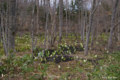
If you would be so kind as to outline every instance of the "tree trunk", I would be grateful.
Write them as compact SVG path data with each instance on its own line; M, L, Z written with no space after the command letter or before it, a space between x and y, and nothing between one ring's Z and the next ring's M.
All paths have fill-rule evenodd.
M16 6L16 0L10 0L10 4L9 9L10 7L9 18L9 22L8 35L8 46L10 53L13 53L15 50L15 36L16 32L15 31L16 27L15 22L16 18L15 20L15 14L16 10L15 12Z
M91 42L91 46L93 46L95 33L95 26L92 27L92 31ZM95 23L92 24L95 25Z
M33 54L34 48L34 26L35 28L34 23L34 9L35 5L34 0L32 0L32 14L31 27L31 34L32 42L32 46L31 50L32 58L34 58L34 52Z
M68 31L68 22L67 15L68 17L67 13L68 5L68 0L66 0L66 37L67 39Z
M56 8L56 0L54 2L54 10L55 14L54 19L55 23L54 21L54 38L56 35L56 21L57 23L56 18L57 13Z
M118 41L120 41L120 23L118 26ZM119 23L120 21L120 6L119 4L118 13L118 18L119 16L118 21Z
M84 38L84 33L83 29L84 29L83 23L84 19L83 21L84 16L83 7L83 0L81 2L81 39L83 44Z
M49 0L47 0L47 10L46 23L45 30L45 34L44 47L44 53L45 55L46 43L47 31L48 25L49 13L48 7L49 3Z
M4 51L6 56L8 57L8 52L6 43L5 34L4 28L3 24L4 26L3 17L3 9L0 16L1 16L1 27L2 35L2 39Z
M0 42L2 38L2 33L1 22L1 18L0 21Z
M100 16L99 18L100 14L99 12L100 12L99 4L98 6L98 15L97 19L98 17L97 21L96 32L96 40L98 40L98 34L99 34L98 30L100 23L99 25L99 20Z
M92 9L90 15L90 21L89 26L89 30L86 37L86 42L84 55L87 55L88 53L88 47L90 35L91 29L92 29L93 17L95 11L94 7L95 9L95 4L96 0L93 0L93 2L92 6L93 4Z
M59 42L61 42L62 36L62 29L63 23L62 18L63 14L62 16L63 12L63 0L59 0Z
M86 27L87 26L86 24L87 24L87 10L85 10L84 27L85 27L84 31L86 30L86 32L87 32L87 27ZM85 39L83 45L85 47ZM84 33L86 33L84 32ZM86 34L87 34L87 33Z
M41 1L41 7L42 5L42 0Z
M109 49L112 45L112 41L113 31L114 26L115 18L116 11L119 0L116 0L115 5L113 9L113 11L111 23L110 34L108 42L108 47Z

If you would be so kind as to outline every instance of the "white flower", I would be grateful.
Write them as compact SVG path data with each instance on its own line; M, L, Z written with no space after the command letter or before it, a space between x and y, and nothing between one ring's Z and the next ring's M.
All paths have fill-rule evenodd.
M35 57L35 60L39 58L37 57Z
M59 64L58 66L59 70L61 67Z
M78 58L78 56L75 57Z
M49 56L52 57L52 55Z
M109 53L109 51L106 52Z
M83 60L85 62L88 60Z
M65 46L66 47L67 47L66 43Z
M55 56L58 57L58 55Z
M67 78L64 79L67 80Z
M61 59L65 58L63 57L62 55Z
M55 52L51 53L54 55L55 55Z
M3 77L4 77L3 73L2 76Z
M97 55L93 56L96 57L97 57Z

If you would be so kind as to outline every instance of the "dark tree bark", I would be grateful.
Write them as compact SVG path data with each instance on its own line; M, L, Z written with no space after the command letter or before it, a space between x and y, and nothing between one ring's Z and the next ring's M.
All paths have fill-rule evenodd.
M15 22L16 24L15 14L16 10L15 12L16 6L16 0L10 0L9 13L9 22L8 35L8 47L10 52L14 52L15 50L15 37L16 31L15 33L16 27Z

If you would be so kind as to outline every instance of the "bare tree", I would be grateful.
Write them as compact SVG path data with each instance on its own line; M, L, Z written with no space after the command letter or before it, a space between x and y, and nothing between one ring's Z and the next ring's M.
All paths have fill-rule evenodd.
M117 7L119 0L116 0L115 3L115 5L113 9L112 17L111 22L110 35L108 42L108 47L110 48L112 44L112 39L114 27L115 17Z
M86 38L86 42L84 55L87 55L88 53L88 47L90 34L92 28L93 18L95 12L97 8L97 6L95 9L96 0L93 0L92 9L90 15L90 17L89 28Z

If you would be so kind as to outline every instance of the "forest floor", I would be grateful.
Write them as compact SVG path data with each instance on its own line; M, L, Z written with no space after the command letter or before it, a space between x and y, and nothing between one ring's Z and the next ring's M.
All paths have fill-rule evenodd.
M84 56L84 50L82 42L80 41L80 37L76 38L75 35L68 35L68 37L63 36L62 42L60 43L57 42L58 38L57 39L55 43L54 47L52 47L48 46L48 50L47 48L44 55L43 56L44 35L42 34L39 35L36 47L35 47L34 51L35 59L31 58L31 39L29 34L27 33L21 36L17 35L16 38L15 43L16 41L16 51L15 55L9 58L5 58L7 57L4 55L3 45L2 47L2 41L0 44L0 80L120 80L120 62L119 64L120 58L120 42L114 42L114 44L110 50L107 49L108 36L106 34L102 34L102 35L98 37L98 40L94 41L94 45L90 46L90 43L89 46L89 52L87 56Z

